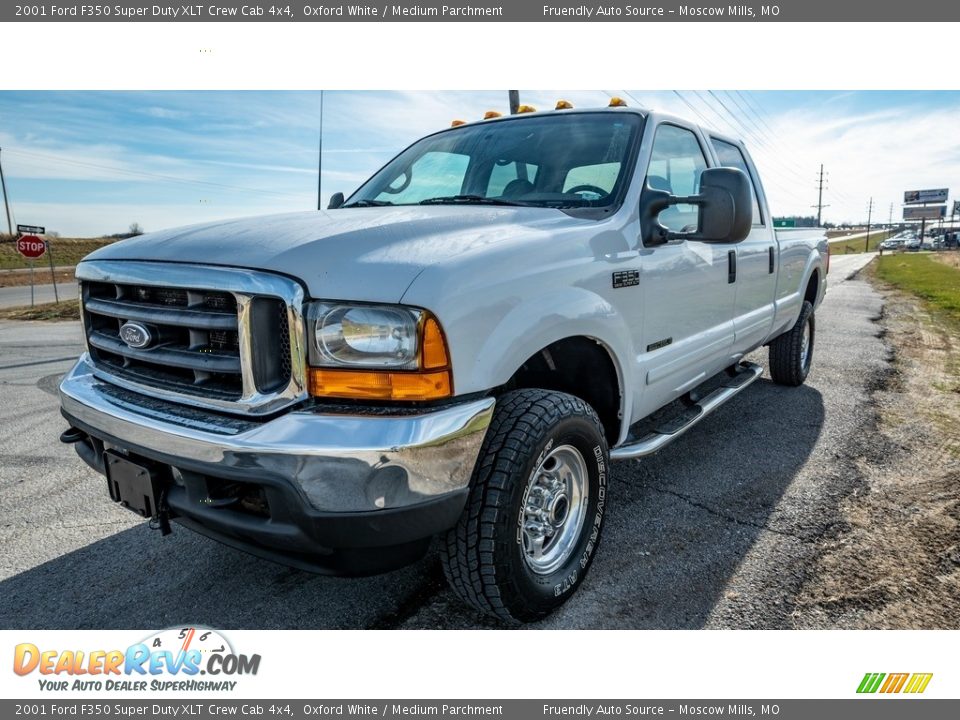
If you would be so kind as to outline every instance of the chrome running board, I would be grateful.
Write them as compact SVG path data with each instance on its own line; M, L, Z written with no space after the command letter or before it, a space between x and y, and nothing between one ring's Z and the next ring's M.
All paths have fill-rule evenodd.
M640 458L655 453L693 427L719 407L730 400L747 387L762 374L763 368L755 363L744 362L737 365L737 371L722 384L707 395L691 405L678 415L662 424L641 438L628 442L611 450L610 455L611 460L623 460Z

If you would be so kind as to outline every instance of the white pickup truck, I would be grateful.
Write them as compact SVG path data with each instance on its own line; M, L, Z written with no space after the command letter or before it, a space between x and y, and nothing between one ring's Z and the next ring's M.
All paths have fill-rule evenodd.
M438 534L441 561L454 592L480 610L510 623L538 620L567 600L584 579L599 544L606 507L617 498L609 461L643 457L660 449L745 388L763 372L743 356L768 344L771 378L780 385L797 386L808 376L814 345L814 313L825 292L829 248L821 230L775 231L757 172L742 143L677 118L631 107L527 113L463 124L429 135L402 151L345 201L337 194L329 210L214 223L148 234L97 250L78 266L87 350L60 384L62 412L70 426L62 435L89 465L106 476L110 497L169 533L171 520L237 548L309 571L349 574L382 572L419 558Z

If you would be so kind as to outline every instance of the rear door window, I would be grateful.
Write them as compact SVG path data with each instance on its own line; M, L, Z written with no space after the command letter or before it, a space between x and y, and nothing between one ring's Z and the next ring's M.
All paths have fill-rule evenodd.
M716 152L721 166L738 168L746 174L750 181L752 193L753 225L762 226L764 222L761 212L755 181L752 173L740 148L733 144L714 138L710 138Z

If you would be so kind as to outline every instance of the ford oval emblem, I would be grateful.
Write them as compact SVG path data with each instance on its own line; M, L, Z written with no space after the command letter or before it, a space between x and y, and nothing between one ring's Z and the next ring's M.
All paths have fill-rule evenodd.
M140 323L131 321L126 323L120 327L119 334L121 340L128 346L135 349L141 349L149 346L153 339L151 334L147 327Z

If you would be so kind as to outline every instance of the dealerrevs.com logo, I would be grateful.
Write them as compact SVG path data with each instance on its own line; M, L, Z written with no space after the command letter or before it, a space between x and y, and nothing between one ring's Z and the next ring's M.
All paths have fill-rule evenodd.
M233 691L238 683L237 676L257 675L261 660L260 654L243 654L235 652L229 641L219 631L202 627L173 628L156 633L123 649L48 649L28 642L15 645L13 669L16 675L26 677L35 675L41 691L110 691L114 692L169 691Z
M857 694L871 694L875 693L888 694L919 694L924 692L933 677L933 673L872 673L868 672L864 676L856 690Z

